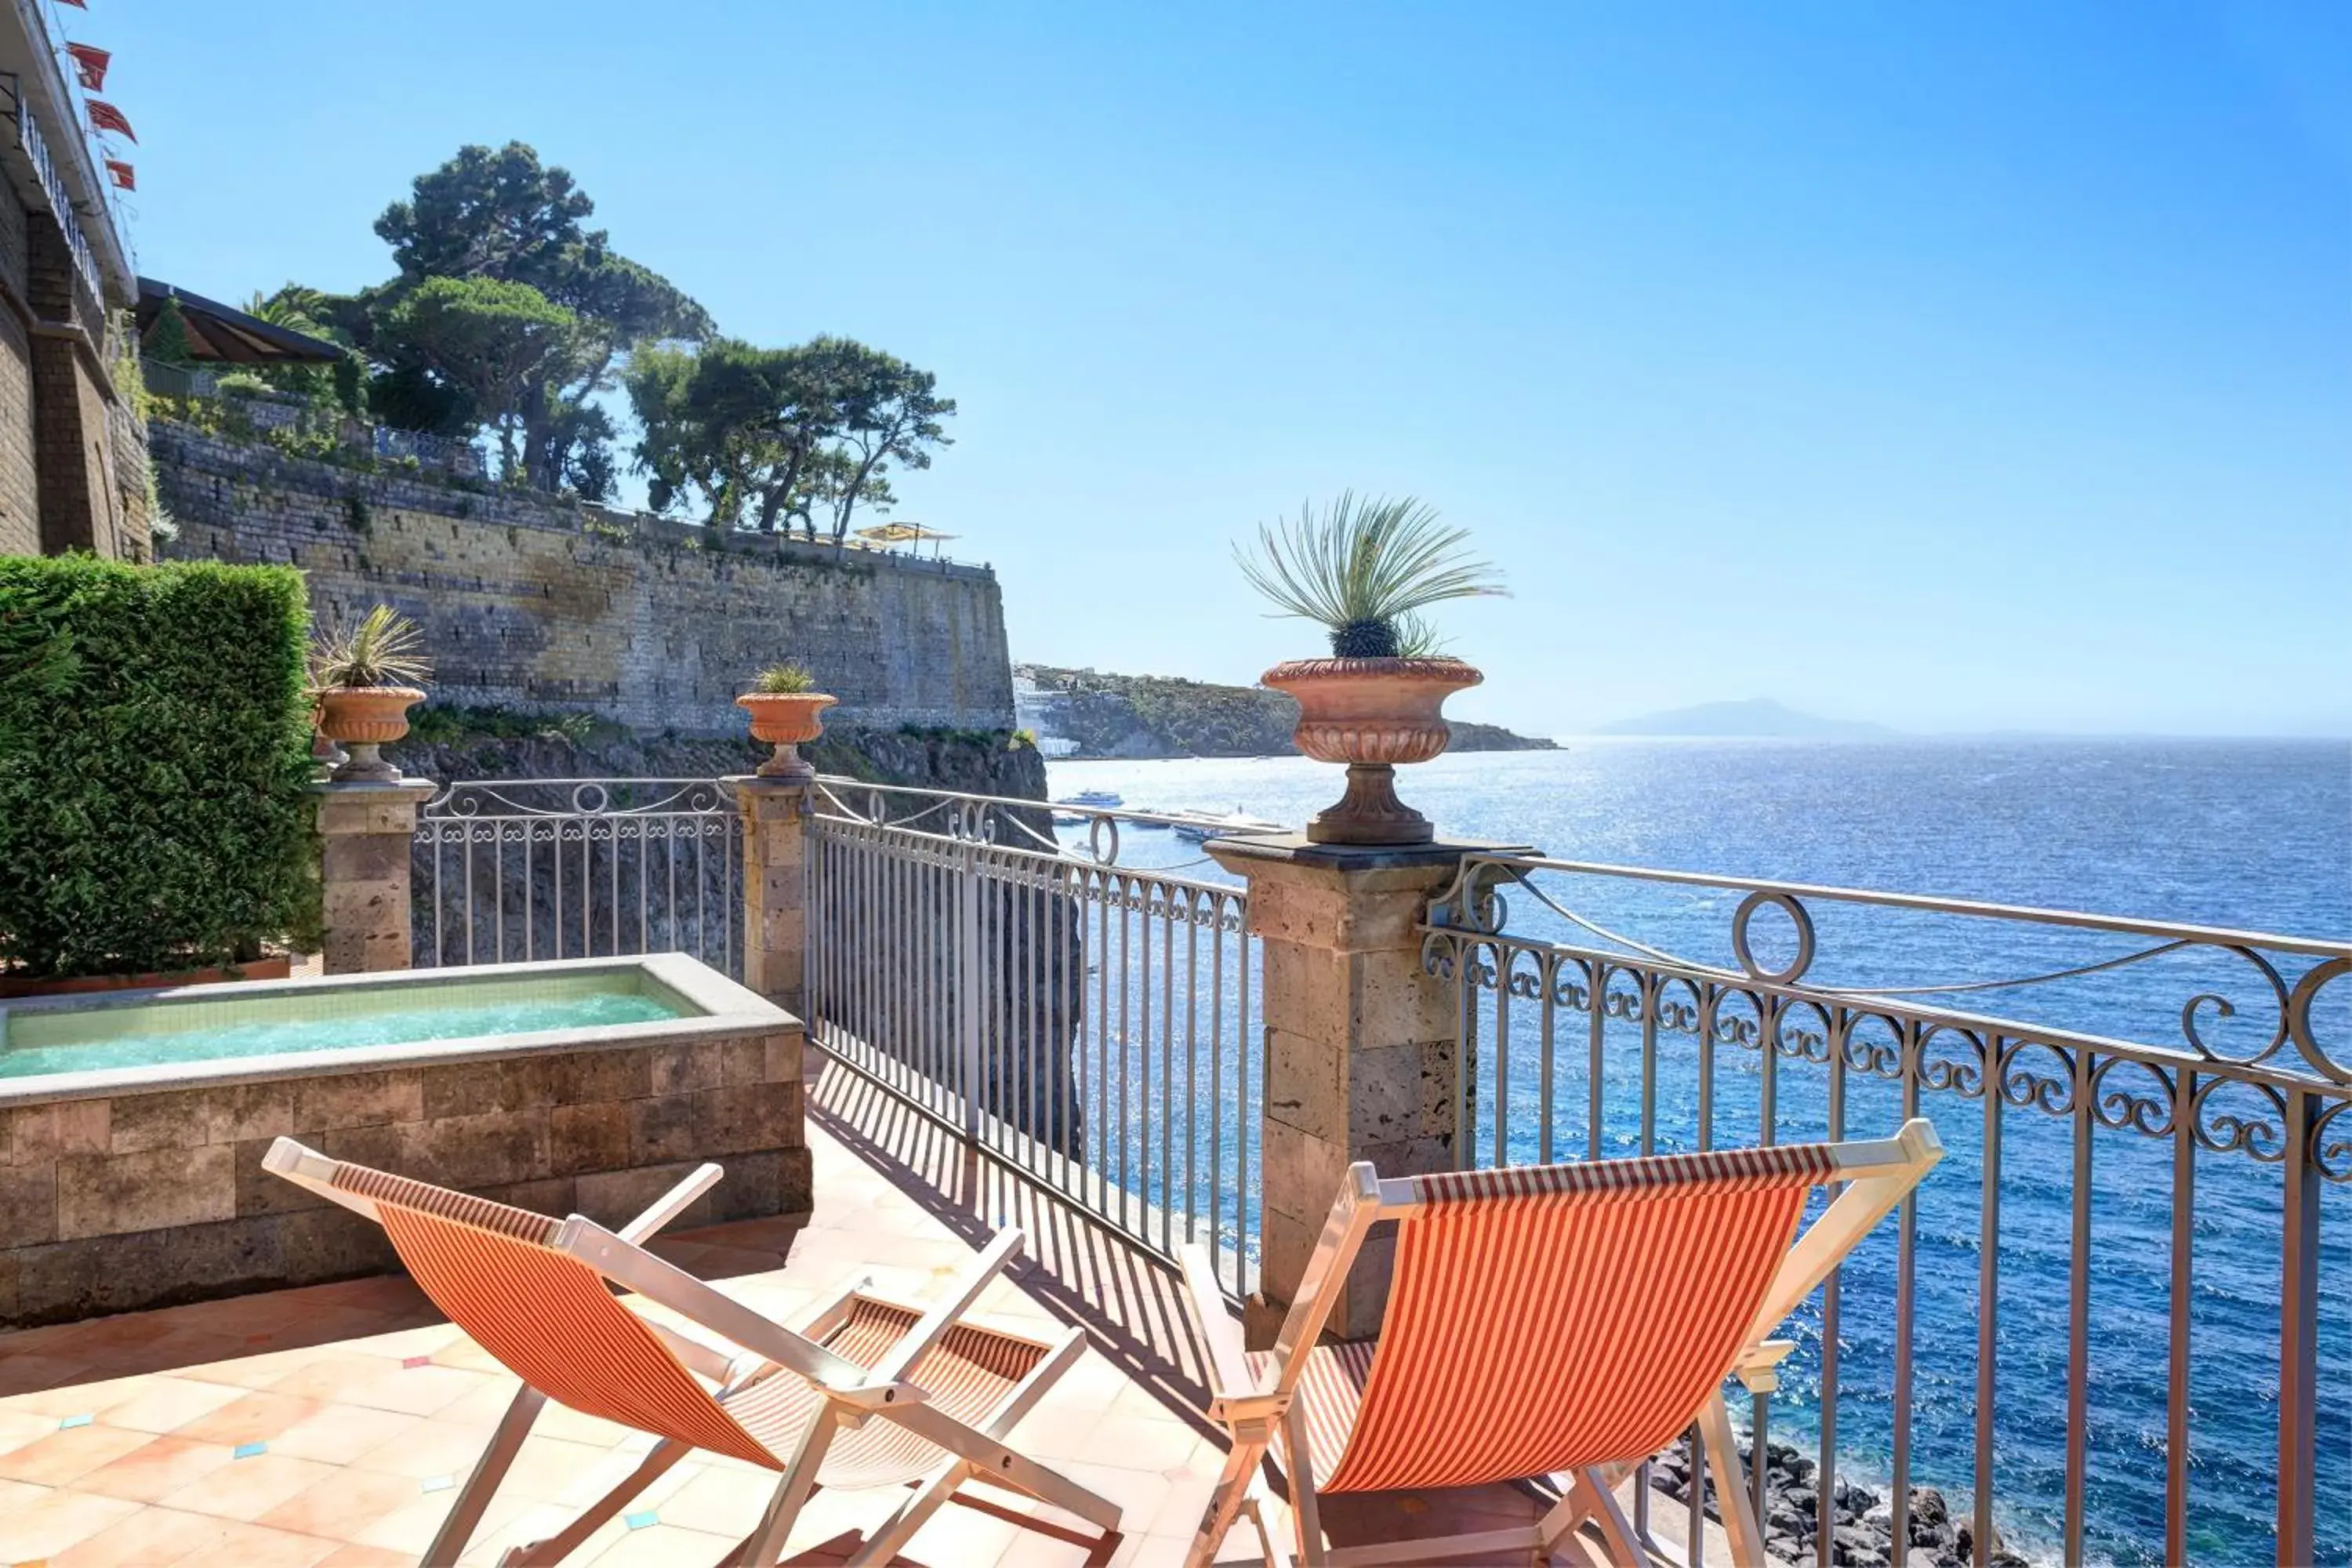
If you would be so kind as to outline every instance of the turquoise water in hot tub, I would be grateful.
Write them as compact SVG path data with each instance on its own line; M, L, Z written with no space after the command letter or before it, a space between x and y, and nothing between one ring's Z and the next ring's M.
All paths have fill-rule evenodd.
M527 982L447 986L436 994L415 987L373 993L363 990L282 994L259 1001L225 999L7 1016L0 1040L0 1080L58 1073L276 1056L367 1046L608 1026L680 1017L691 1009L663 995L629 989Z

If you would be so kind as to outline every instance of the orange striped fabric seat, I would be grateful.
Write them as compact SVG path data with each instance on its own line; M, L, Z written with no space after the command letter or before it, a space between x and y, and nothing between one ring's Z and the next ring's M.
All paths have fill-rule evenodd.
M1389 1303L1380 1342L1315 1347L1297 1385L1318 1491L1341 1492L1478 1485L1645 1458L1675 1438L1729 1373L1802 1216L1810 1191L1835 1168L1828 1145L1811 1144L1415 1177L1422 1205L1400 1220Z
M959 1323L917 1362L907 1376L929 1394L929 1403L966 1424L978 1426L1046 1352L1046 1347L1027 1340ZM927 1472L947 1457L934 1445L893 1421L876 1420L836 1436L819 1471L820 1485L849 1489L897 1484ZM802 1379L788 1374L765 1377L725 1399L722 1408L771 1450L788 1450L815 1412L819 1398ZM890 1304L860 1299L843 1324L821 1342L864 1367L877 1363L918 1321L917 1313Z
M719 1399L712 1395L590 1266L552 1247L561 1222L526 1211L347 1163L338 1166L334 1184L372 1200L404 1266L442 1312L502 1363L549 1398L585 1414L777 1470L823 1402L803 1379L790 1374L764 1376ZM1047 1346L960 1323L949 1330L907 1373L946 1413L975 1425L1045 1355ZM896 1422L875 1421L840 1434L827 1453L818 1480L831 1487L861 1488L917 1479L948 1456ZM916 1312L860 1298L824 1343L861 1366L872 1366L919 1321Z

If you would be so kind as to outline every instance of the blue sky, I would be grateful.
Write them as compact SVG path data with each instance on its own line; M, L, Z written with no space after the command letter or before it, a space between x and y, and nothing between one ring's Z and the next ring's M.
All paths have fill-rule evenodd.
M1475 531L1516 592L1441 617L1489 681L1456 710L1552 733L1669 705L1754 696L1912 729L2352 733L2352 6L2272 5L1176 5L409 4L401 7L93 0L60 29L118 51L110 93L141 133L135 244L148 273L232 300L289 279L348 289L390 271L372 218L459 143L524 139L579 177L618 248L687 287L732 334L768 342L847 332L930 367L963 409L936 468L902 483L900 515L948 530L1002 572L1015 658L1237 681L1320 640L1303 624L1261 618L1227 552L1255 523L1343 488L1416 492Z

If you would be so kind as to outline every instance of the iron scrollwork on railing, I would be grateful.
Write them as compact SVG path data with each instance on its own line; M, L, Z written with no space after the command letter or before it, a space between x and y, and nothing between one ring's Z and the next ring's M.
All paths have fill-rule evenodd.
M1202 818L1181 815L1019 799L911 786L879 784L829 774L815 781L818 816L962 842L1034 852L1097 868L1120 868L1130 829L1175 828L1198 834ZM1083 828L1083 835L1069 842L1055 830L1061 826ZM1182 868L1160 864L1149 868L1163 872Z
M501 779L452 783L425 806L422 816L429 819L489 817L612 817L667 815L732 816L736 805L722 785L713 779Z
M741 968L735 908L740 900L740 812L721 782L707 779L505 779L452 782L419 813L415 852L417 913L414 925L418 961L436 964L683 950L734 973Z
M2345 1001L2337 984L2352 968L2352 947L2334 942L2045 910L1506 856L1474 856L1432 908L1424 927L1423 968L1434 976L1575 1012L1647 1022L1663 1031L1817 1064L1836 1058L1845 1070L1978 1100L1991 1088L2005 1104L2063 1117L2083 1107L2099 1126L2169 1136L2185 1112L2199 1146L2273 1163L2286 1158L2287 1098L2299 1092L2321 1098L2307 1155L2330 1181L2352 1179L2352 1067L2318 1022ZM1847 918L1938 918L2090 947L2014 969L1935 978L1824 977L1842 954L1823 933L1820 911L1833 909ZM1712 933L1730 962L1696 957L1687 909L1672 946L1630 933L1622 916L1602 920L1555 897L1544 882L1574 877L1696 894L1706 906L1736 892L1739 900ZM2112 1005L2020 1006L2021 1001L2132 971L2154 976L2167 961L2201 961L2206 975L2175 993L2173 1035L2120 1028ZM2218 963L2243 979L2236 987L2211 979ZM1937 951L1973 952L1967 941ZM1515 921L1514 899L1530 910Z

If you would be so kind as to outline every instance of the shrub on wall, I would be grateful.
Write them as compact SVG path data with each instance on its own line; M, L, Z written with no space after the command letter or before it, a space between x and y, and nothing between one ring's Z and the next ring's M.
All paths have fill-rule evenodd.
M146 973L251 960L268 945L315 937L318 898L308 829L309 705L303 686L307 615L300 576L291 569L195 563L137 566L75 556L0 559L0 966L37 976Z

